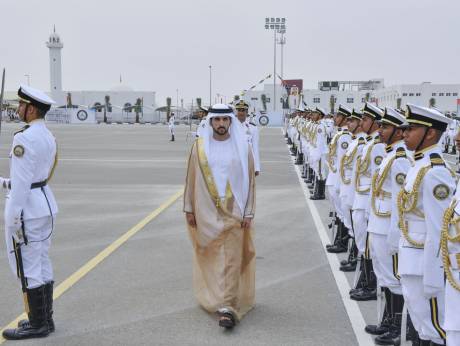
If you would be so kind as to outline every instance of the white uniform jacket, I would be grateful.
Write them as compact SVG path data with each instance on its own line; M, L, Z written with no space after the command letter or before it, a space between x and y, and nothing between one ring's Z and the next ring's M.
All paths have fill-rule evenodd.
M7 231L14 232L21 228L21 219L26 220L34 219L57 214L58 210L55 198L50 187L46 184L55 163L56 155L56 140L46 126L44 120L36 120L31 123L29 127L15 134L13 141L13 148L10 155L11 159L10 164L10 190L6 200L5 211L5 227ZM43 183L43 188L32 188L32 184Z

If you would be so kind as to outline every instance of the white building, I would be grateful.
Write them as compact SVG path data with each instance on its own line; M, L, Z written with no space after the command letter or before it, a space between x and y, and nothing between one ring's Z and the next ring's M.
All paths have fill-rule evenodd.
M375 98L375 103L379 106L383 107L387 106L396 108L401 107L405 107L406 103L411 103L423 106L433 106L444 112L457 112L457 107L460 89L460 84L433 84L429 82L425 82L420 84L405 84L397 85L379 90L374 94Z
M350 108L361 109L365 101L367 100L381 107L389 106L394 108L403 107L408 103L412 103L423 106L434 106L444 112L457 112L457 105L459 98L460 84L435 84L427 82L419 84L404 84L387 87L384 87L384 79L375 79L367 81L319 81L317 89L306 89L302 90L304 102L311 108L320 107L330 111L333 103L335 111L340 103ZM266 110L273 111L273 84L263 84L263 90L253 90L249 91L245 94L244 99L251 104L251 111L256 112ZM281 112L283 105L283 100L286 96L286 92L281 85L277 85L276 90L277 99L276 110ZM265 99L265 108L262 100Z
M78 112L78 109L85 110L90 113L91 108L96 114L95 118L99 121L106 120L110 122L133 122L136 118L135 111L141 113L140 122L155 122L159 121L159 114L155 111L157 107L156 102L156 95L155 91L139 91L132 88L121 83L106 91L64 91L62 85L62 65L61 52L64 46L63 41L54 29L46 43L49 50L50 86L49 95L55 100L57 108L63 108L67 107L74 110L72 113ZM17 98L17 91L6 92L5 99L8 104L14 104ZM139 107L133 108L136 104L141 106L141 111L139 112Z

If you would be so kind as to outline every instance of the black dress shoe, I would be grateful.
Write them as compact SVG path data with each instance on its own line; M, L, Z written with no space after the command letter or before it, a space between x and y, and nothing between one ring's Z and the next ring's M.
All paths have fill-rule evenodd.
M399 337L400 335L400 331L396 326L392 326L387 333L380 335L375 338L375 343L378 345L394 345L398 340L400 344L400 341Z
M359 287L351 289L350 288L349 294L350 296L358 293L362 291L363 289L363 287Z
M348 249L347 247L340 244L337 244L332 246L328 248L327 247L327 252L332 253L345 253L349 250Z
M376 290L377 289L365 288L364 289L357 293L350 296L351 299L357 301L366 301L375 300L377 299L377 295Z
M347 264L340 267L339 269L344 272L352 272L356 270L357 264L358 263L356 263L351 262Z
M389 325L385 325L384 324L380 325L368 325L365 327L365 331L369 334L374 335L384 335L384 334L389 332L390 328Z

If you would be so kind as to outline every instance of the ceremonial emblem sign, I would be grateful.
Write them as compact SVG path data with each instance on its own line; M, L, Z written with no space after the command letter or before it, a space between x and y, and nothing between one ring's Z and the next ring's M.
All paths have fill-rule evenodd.
M405 174L401 173L398 173L395 178L395 179L397 183L397 184L402 185L404 184L405 180Z
M25 151L24 147L21 145L16 145L13 150L14 155L17 157L22 157L24 155Z
M382 156L379 156L375 157L374 161L376 165L380 165L383 159L383 158Z
M437 184L433 190L433 194L437 200L444 200L449 197L450 191L450 190L448 186L444 184Z
M77 112L77 117L80 121L84 121L87 120L88 116L88 114L85 110L81 110Z

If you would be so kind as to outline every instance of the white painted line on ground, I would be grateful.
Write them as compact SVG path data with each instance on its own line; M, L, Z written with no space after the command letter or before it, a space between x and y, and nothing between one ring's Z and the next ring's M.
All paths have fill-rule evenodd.
M338 256L334 254L329 253L325 250L325 246L330 243L330 240L326 230L321 220L319 212L316 206L312 200L310 200L310 193L306 185L301 177L301 173L298 166L294 164L294 167L298 177L300 185L304 194L306 202L311 214L318 234L321 240L323 248L328 261L337 286L357 340L360 346L365 346L374 345L374 341L370 335L366 333L364 329L366 325L364 318L357 302L350 299L349 292L351 288L344 272L339 270L340 265ZM293 162L295 161L291 158Z

